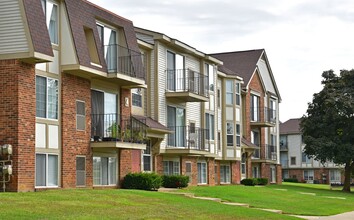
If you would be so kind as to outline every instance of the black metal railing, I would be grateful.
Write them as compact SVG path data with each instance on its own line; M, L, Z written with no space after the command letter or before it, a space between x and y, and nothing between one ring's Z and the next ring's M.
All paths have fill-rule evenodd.
M145 79L145 69L144 65L145 63L145 59L144 55L137 51L132 50L116 44L109 45L104 45L104 56L106 61L107 69L108 73L119 73L136 78Z
M288 168L289 166L289 161L287 160L281 160L281 164L282 168Z
M206 76L197 72L187 69L176 69L172 70L166 70L167 78L167 90L171 91L182 92L189 92L206 97L208 97L209 93L208 95L209 85L208 76Z
M265 145L265 158L268 160L277 160L277 150L276 146L272 145Z
M276 123L276 110L267 107L263 108L255 107L251 107L251 115L250 113L251 118L251 122L264 122L274 124Z
M173 133L168 135L168 138L167 143L168 147L176 147L180 148L196 150L205 151L209 151L210 147L209 141L206 140L209 129L204 129L195 127L185 126L169 126L169 129L174 132Z
M133 117L129 116L124 116L114 113L110 114L91 114L91 135L92 141L96 142L101 141L116 141L138 143L146 143L146 127L144 119L138 120Z
M280 151L287 151L288 149L288 145L287 141L285 141L281 140L279 144L280 148Z

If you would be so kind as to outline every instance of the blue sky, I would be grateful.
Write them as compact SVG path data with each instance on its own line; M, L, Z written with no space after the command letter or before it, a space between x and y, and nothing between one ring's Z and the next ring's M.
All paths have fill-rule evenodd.
M92 2L132 21L135 26L160 32L186 43L205 53L211 53L265 48L266 52L282 98L280 106L280 120L285 121L291 118L300 117L306 113L307 105L312 99L313 93L321 90L321 75L323 71L332 69L338 74L340 69L354 69L354 1L346 0L294 0L290 1L262 0L245 1L237 0L177 0L173 1L167 0L154 1L138 0L89 0Z

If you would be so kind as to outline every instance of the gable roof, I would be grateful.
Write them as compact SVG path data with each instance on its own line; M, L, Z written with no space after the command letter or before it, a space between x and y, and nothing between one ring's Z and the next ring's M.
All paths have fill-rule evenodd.
M287 121L283 123L280 123L279 127L280 129L280 134L299 134L301 133L300 124L301 120L300 118L296 118L294 119L290 119Z
M223 67L221 69L225 68L232 71L235 75L242 77L245 83L245 85L247 85L256 69L258 60L260 59L264 51L264 49L256 49L258 50L238 51L234 52L230 52L211 54L210 55L214 57L223 61Z

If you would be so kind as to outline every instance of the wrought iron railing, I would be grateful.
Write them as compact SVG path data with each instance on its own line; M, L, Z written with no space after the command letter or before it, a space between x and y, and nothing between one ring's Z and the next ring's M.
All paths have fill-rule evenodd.
M288 168L289 166L289 161L287 160L281 160L281 164L282 168Z
M132 50L116 44L109 45L104 45L104 56L106 61L107 69L108 73L119 73L136 78L145 79L145 69L144 65L145 63L145 59L144 55L137 51Z
M209 88L208 81L208 76L206 76L197 72L193 71L189 69L175 69L173 70L166 70L167 78L167 90L171 91L182 92L189 92L206 97L208 97L208 92Z
M169 129L174 132L168 135L167 146L170 147L176 147L180 148L196 150L205 151L209 151L210 147L209 141L206 140L209 129L204 129L195 127L185 126L169 126Z
M276 110L267 107L263 108L255 107L251 107L251 112L250 116L251 118L251 122L264 122L274 124L276 123Z
M288 149L288 145L287 141L282 141L284 140L280 141L279 146L280 144L280 151L287 151Z
M277 160L277 151L276 146L272 145L265 145L265 155L266 153L265 158L268 160Z
M138 120L133 117L129 116L124 116L114 113L110 114L91 114L91 135L92 141L98 142L99 141L117 141L137 143L146 143L146 127L144 119Z

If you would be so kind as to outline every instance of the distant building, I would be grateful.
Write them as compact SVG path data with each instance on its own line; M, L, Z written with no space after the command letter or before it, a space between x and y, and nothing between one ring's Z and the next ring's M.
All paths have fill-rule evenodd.
M308 157L305 155L304 150L305 145L303 142L302 134L300 130L300 119L299 118L295 119L291 119L285 122L280 124L280 159L282 167L282 179L291 178L297 179L300 182L329 184L330 183L340 183L343 181L342 168L332 162L327 162L323 164L318 161Z

